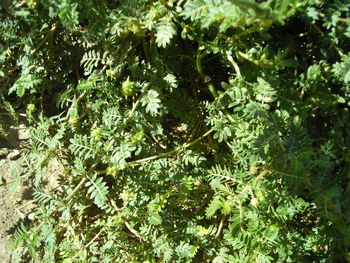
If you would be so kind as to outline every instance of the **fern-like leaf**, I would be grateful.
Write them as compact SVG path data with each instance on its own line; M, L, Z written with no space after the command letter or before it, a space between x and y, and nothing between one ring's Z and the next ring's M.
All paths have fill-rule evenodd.
M349 84L350 82L350 54L349 54L346 56L342 57L342 58L341 62L339 62L335 63L332 70L335 75L346 84Z
M84 135L75 135L74 138L70 139L70 143L71 143L70 147L72 151L72 153L79 157L84 159L93 158L95 157L97 152L95 148L92 146L96 147L100 146L100 143L93 142L95 143L90 142L90 140L88 136Z
M193 1L188 1L185 6L184 9L183 13L186 19L187 18L192 20L190 21L195 21L200 19L208 13L209 7L205 0L197 0Z
M142 99L142 105L145 106L146 106L146 112L149 113L154 116L155 115L157 114L160 107L160 102L162 102L158 98L159 95L157 91L153 90L149 90L146 95Z
M108 188L108 187L104 181L103 183L103 178L101 177L97 177L97 174L96 174L91 177L87 178L90 180L84 185L89 188L88 189L87 193L90 194L91 198L97 206L101 208L106 205L107 200Z
M206 210L206 214L207 218L209 218L213 217L216 212L222 207L223 203L219 196L215 196L213 200L210 203Z
M101 64L105 65L109 59L108 56L108 52L102 52L94 50L89 50L91 51L86 52L83 57L81 61L81 64L84 66L85 70L85 75L90 75L94 69L98 67L99 64Z
M167 241L167 237L165 236L160 236L154 243L154 249L158 257L162 257L163 261L161 262L169 262L171 259L174 253L174 252L171 246Z
M54 200L54 196L44 192L43 190L39 189L35 189L33 193L33 197L35 201L41 204L45 204L53 200Z
M23 223L22 222L18 228L17 228L15 233L14 234L14 240L13 244L15 248L16 248L22 244L28 237L29 236L29 232L27 228L25 227Z
M162 19L157 25L156 27L157 31L156 36L156 42L159 47L163 47L165 48L170 42L173 37L176 33L177 29L175 24L167 18L166 19Z

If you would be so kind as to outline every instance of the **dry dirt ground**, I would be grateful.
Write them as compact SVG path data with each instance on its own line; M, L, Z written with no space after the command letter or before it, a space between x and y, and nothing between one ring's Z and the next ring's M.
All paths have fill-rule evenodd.
M29 142L30 132L29 128L25 125L25 119L20 120L20 124L16 123L9 118L5 116L0 111L0 124L7 134L0 133L0 263L4 263L19 262L17 256L22 248L12 249L12 239L17 227L23 222L28 222L31 213L36 206L32 199L33 185L28 181L21 180L19 184L14 184L15 180L20 178L23 174L25 161L24 154L24 150ZM59 185L59 177L64 168L55 160L50 160L47 169L42 178L44 188L49 189L57 189ZM17 187L12 186L17 185Z
M8 133L6 136L0 136L0 263L6 263L11 262L12 254L15 253L12 247L11 238L16 229L19 224L33 208L33 202L31 202L31 186L24 183L15 188L13 183L16 177L20 176L22 169L21 165L23 160L21 157L21 150L29 137L29 130L24 124L16 125L9 120L5 120L7 127L4 127ZM2 115L1 123L4 124L4 119Z

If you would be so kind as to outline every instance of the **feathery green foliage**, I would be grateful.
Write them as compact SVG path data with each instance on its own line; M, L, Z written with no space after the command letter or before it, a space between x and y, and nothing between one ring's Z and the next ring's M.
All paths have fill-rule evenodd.
M349 52L350 22L348 1L297 0L138 0L101 1L83 0L2 0L0 10L0 80L1 106L4 110L25 108L32 129L25 174L17 180L33 179L37 188L33 195L38 204L33 222L19 227L14 237L16 246L23 245L22 262L69 262L213 262L217 263L248 262L350 262L349 200L350 128L349 124L350 82ZM65 168L58 189L43 189L42 177L52 158L58 160Z

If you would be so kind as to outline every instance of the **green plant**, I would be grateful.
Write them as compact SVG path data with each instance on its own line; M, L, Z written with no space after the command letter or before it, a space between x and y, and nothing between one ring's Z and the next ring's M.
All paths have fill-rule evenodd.
M21 178L34 180L36 188L33 196L38 204L33 223L29 226L22 225L15 234L15 244L24 246L22 261L28 256L35 262L266 262L344 262L349 259L349 113L349 5L348 1L293 0L244 1L240 0L160 0L80 1L69 0L3 1L0 26L3 33L0 48L2 95L16 107L27 106L28 118L32 126L31 146L27 155L27 171ZM59 189L43 189L42 177L51 159L57 159L65 168Z

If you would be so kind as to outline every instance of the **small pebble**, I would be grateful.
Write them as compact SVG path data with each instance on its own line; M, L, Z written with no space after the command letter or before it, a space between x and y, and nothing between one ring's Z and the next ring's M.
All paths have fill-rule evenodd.
M34 213L30 213L28 216L28 219L32 221L35 219L36 214L33 212Z
M0 148L0 157L2 157L6 156L9 152L10 151L6 148Z
M10 152L7 156L7 158L11 160L15 160L19 158L21 154L21 152L19 150L15 149L14 151Z
M28 140L30 137L30 131L25 125L21 124L20 124L18 128L18 136L19 140Z

